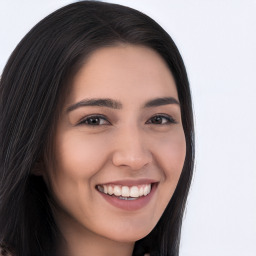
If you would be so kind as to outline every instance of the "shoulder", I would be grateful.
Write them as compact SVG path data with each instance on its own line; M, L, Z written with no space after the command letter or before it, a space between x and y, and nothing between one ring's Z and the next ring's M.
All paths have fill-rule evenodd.
M3 245L5 244L0 244L0 256L15 256L8 247L9 246Z

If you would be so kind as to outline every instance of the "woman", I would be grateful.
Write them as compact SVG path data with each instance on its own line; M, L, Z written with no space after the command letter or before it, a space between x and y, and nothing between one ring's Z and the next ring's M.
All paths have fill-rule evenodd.
M194 154L193 125L191 99L187 76L181 56L169 35L149 17L135 10L118 5L91 1L83 1L61 8L40 22L28 33L13 52L3 72L0 87L1 138L0 171L1 178L0 195L0 239L3 250L14 255L151 255L178 255L182 219L192 176Z

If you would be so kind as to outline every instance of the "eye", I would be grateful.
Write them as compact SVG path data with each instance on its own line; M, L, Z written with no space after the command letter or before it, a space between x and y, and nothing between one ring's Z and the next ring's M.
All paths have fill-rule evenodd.
M104 116L100 115L92 115L90 116L89 116L81 120L78 124L79 125L98 126L103 125L110 125L110 123Z
M173 124L177 123L171 116L163 114L160 114L156 115L149 119L146 123L146 124L163 125Z

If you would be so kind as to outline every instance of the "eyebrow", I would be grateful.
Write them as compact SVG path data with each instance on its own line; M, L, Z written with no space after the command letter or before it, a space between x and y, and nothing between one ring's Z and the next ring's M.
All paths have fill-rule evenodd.
M174 99L176 98L170 97L165 97L163 98L157 98L149 101L145 103L144 108L153 107L161 106L164 105L173 104L180 105L178 101L178 100Z
M120 109L122 108L122 104L118 101L116 101L111 99L105 98L107 99L85 99L76 103L72 105L67 108L67 112L73 111L74 110L80 107L91 106L95 106L106 107L114 109Z
M67 108L67 112L70 112L78 108L83 107L90 106L94 106L105 107L115 109L121 109L122 107L122 103L116 100L106 98L100 99L96 99L85 99L76 103L72 105ZM147 108L160 106L164 105L173 104L180 105L178 101L174 98L172 97L166 97L162 98L156 98L145 103L146 104L142 107L144 108Z

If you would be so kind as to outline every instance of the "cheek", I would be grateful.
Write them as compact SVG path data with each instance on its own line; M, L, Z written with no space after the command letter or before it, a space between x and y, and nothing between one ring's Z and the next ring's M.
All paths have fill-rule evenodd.
M93 178L102 168L106 162L106 158L104 155L106 145L100 136L85 136L85 133L66 132L56 137L56 141L54 153L54 164L48 168L49 183L58 201L64 203L70 202L76 204L81 200L80 195L87 195L90 197L95 185L93 182Z
M67 174L68 174L75 178L83 177L88 179L94 175L101 168L105 161L104 156L105 148L107 143L103 143L104 140L99 136L87 136L83 133L77 133L67 132L62 136L57 139L56 153L55 156L57 169L66 170Z
M56 137L53 165L48 167L48 177L50 185L56 200L61 206L66 211L76 216L82 213L87 215L91 214L84 208L82 211L79 207L84 204L85 199L86 197L88 202L93 200L93 193L95 184L93 183L94 177L102 168L106 162L107 157L105 156L107 145L100 135L90 136L86 136L86 134L82 132L68 131L64 133L59 133Z
M184 134L183 129L179 129L174 133L168 134L162 138L158 141L158 155L157 153L158 160L165 175L167 179L176 180L178 180L182 170L184 164L186 153L186 143Z

